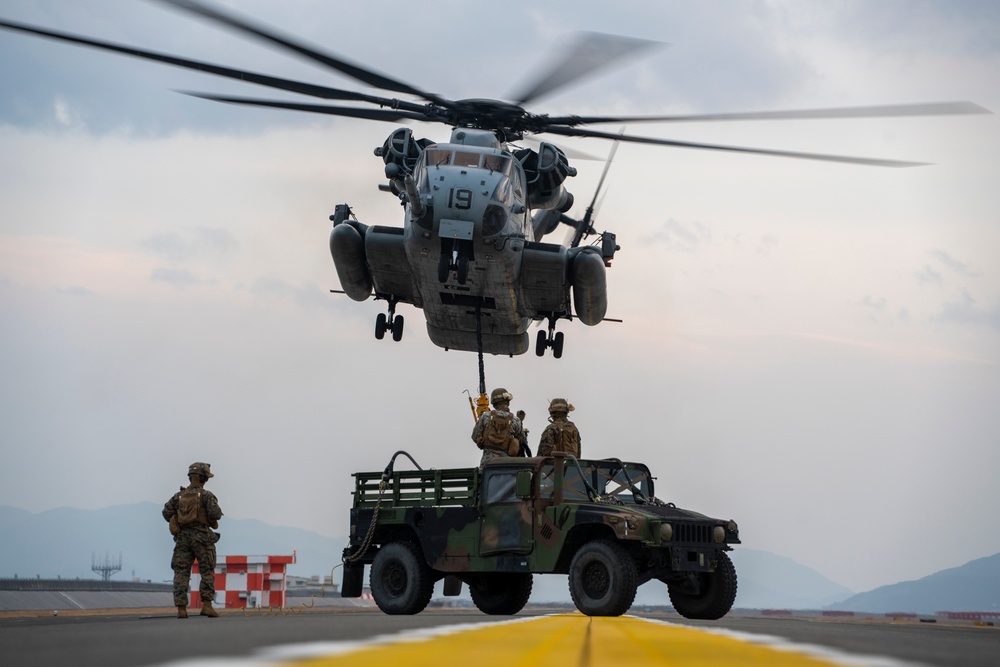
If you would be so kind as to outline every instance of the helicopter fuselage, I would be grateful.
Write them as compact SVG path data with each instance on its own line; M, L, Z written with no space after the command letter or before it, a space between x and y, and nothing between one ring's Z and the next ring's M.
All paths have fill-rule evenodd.
M331 237L331 250L345 292L356 300L366 300L371 293L390 302L390 317L377 324L376 335L381 337L378 327L392 327L395 317L391 312L397 302L410 303L424 310L429 338L442 348L512 355L525 353L529 347L528 326L535 320L571 317L570 286L573 290L579 318L589 325L601 321L607 305L603 258L594 250L537 242L529 213L530 180L521 161L489 131L459 128L448 143L425 145L403 178L397 169L387 168L392 191L398 192L406 208L403 228L364 225L337 219ZM549 196L547 201L559 202L560 196Z

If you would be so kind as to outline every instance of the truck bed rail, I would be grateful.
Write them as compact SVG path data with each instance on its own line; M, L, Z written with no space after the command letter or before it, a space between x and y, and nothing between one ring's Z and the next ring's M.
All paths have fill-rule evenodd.
M479 478L477 468L462 468L460 469L438 469L410 471L394 471L390 476L383 494L382 503L384 507L390 507L454 505L471 505L475 503L478 493ZM373 508L378 500L382 472L359 472L352 475L356 478L353 507L358 508Z

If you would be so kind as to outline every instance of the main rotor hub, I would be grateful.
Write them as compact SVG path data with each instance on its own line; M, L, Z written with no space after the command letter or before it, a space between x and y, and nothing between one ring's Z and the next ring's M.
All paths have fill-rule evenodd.
M457 100L450 111L453 124L457 127L469 127L494 131L500 140L504 141L520 139L526 129L530 115L519 105L503 101L480 98Z

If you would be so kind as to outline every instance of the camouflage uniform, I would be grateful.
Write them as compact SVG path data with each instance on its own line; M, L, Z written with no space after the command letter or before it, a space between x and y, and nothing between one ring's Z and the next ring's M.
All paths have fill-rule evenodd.
M479 417L471 435L472 439L482 450L482 455L480 463L480 471L488 461L498 457L508 457L509 453L483 446L485 431L491 420L494 412L505 417L509 415L511 420L511 435L520 443L526 445L527 441L521 420L509 411L509 402L513 398L505 389L497 388L491 393L491 402L495 410L486 412Z
M573 406L564 399L557 398L551 400L549 409L550 415L549 419L550 423L543 432L540 439L538 450L538 456L548 456L555 452L561 452L575 456L579 458L582 439L574 423L568 420L568 412L574 410ZM576 441L575 451L563 447L561 433L566 430L575 431Z
M175 605L179 607L187 607L191 572L194 560L198 560L201 580L200 589L201 600L211 602L215 600L214 572L216 561L216 550L215 545L219 535L210 529L218 526L218 520L224 515L215 495L203 487L201 482L195 477L187 489L200 489L202 504L197 525L180 527L179 531L174 537L175 545L171 562L171 567L174 572L173 593ZM162 512L164 519L168 521L176 517L181 493L186 489L182 488L165 503ZM196 463L189 468L189 476L201 474L207 477L212 476L209 465Z

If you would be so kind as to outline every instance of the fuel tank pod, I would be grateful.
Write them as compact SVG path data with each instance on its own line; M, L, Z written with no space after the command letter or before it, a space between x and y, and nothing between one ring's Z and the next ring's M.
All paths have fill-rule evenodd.
M570 266L570 281L572 286L574 311L578 319L588 326L594 326L604 319L607 309L607 294L606 273L604 260L596 250L588 246L571 249L572 260Z
M330 251L342 286L346 294L352 299L359 302L368 299L372 293L373 285L367 266L365 258L364 238L355 227L347 223L342 223L333 227L330 236Z

